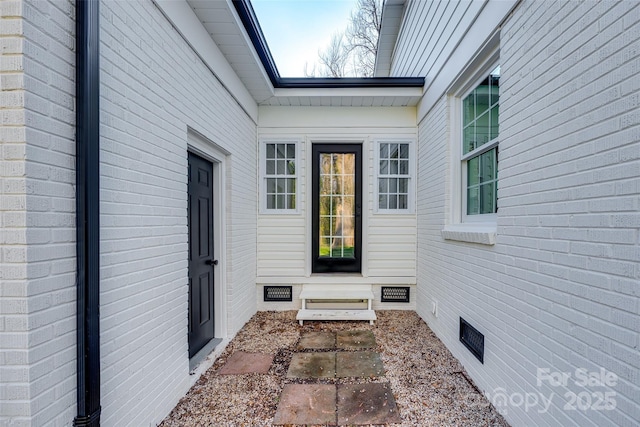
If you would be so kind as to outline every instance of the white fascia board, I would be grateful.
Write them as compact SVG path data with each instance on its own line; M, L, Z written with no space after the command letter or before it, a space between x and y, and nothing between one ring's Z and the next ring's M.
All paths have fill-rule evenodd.
M256 123L258 119L258 105L235 72L209 34L185 0L153 0L165 16L205 63L208 67L239 104Z
M418 106L418 124L436 103L450 88L452 84L464 70L468 69L479 59L483 52L487 52L499 47L499 37L495 37L502 23L521 0L488 0L478 14L473 23L462 36L459 43L438 73L433 79L427 79L424 96Z
M345 88L281 88L275 89L274 94L277 97L371 97L421 97L423 94L423 87L347 87Z

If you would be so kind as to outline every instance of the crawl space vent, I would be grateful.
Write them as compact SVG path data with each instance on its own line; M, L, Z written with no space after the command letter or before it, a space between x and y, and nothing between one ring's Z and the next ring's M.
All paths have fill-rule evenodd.
M292 286L264 286L264 302L288 302L292 301Z
M410 287L387 287L383 286L381 289L381 302L395 302L410 303Z
M481 363L483 363L484 353L484 335L472 326L462 318L460 316L460 340L471 352Z

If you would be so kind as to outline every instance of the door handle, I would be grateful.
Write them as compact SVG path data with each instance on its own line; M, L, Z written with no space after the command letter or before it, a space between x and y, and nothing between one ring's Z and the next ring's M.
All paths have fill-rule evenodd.
M209 260L205 261L205 264L209 265L213 265L214 266L218 265L218 260Z

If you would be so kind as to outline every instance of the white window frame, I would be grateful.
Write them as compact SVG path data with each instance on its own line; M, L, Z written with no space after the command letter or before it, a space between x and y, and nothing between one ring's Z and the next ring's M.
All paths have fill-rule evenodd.
M479 156L493 149L498 147L500 138L499 136L468 153L463 154L463 134L462 130L463 122L463 101L472 91L476 89L481 82L499 65L499 61L495 61L482 76L474 80L473 85L461 96L457 97L457 107L459 111L459 120L455 125L460 133L458 137L460 153L460 165L462 180L460 188L462 193L461 198L462 204L461 208L462 220L463 223L469 223L473 222L480 223L495 223L497 220L497 213L468 215L467 213L467 205L468 199L467 195L468 183L467 170L468 172L467 164L468 160ZM496 196L496 204L497 202L497 194Z
M451 172L450 178L451 186L451 208L449 217L445 226L442 231L444 239L491 245L495 245L497 225L497 213L471 215L467 215L467 172L466 161L470 158L474 157L499 146L500 135L495 139L477 148L471 152L463 154L462 111L464 98L476 88L500 63L499 47L481 57L484 59L475 61L454 83L449 93Z
M382 214L415 214L415 156L415 141L406 139L381 139L374 141L373 147L374 151L374 166L373 194L374 212ZM384 209L379 207L379 178L394 178L408 178L407 209ZM408 165L409 169L406 175L395 174L393 175L389 174L383 175L380 172L380 146L383 144L407 144L409 151Z
M301 155L301 141L296 139L290 139L283 138L279 139L269 139L260 141L260 154L259 158L260 184L259 188L260 194L260 214L273 215L287 215L300 213L300 188L301 180L300 169L302 162ZM295 197L295 208L285 209L267 209L267 178L277 178L279 177L293 179L296 181ZM267 167L266 163L267 147L270 144L293 144L295 147L295 173L290 175L267 175Z

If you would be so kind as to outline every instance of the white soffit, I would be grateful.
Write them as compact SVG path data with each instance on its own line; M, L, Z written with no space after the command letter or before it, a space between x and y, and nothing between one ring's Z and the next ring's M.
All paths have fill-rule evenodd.
M239 17L231 0L177 0L187 2L204 28L258 105L271 106L351 106L355 107L372 106L417 106L423 92L422 88L389 87L345 88L274 88L262 63Z
M257 120L257 105L254 94L247 89L245 82L241 80L215 42L211 38L203 26L197 22L201 20L195 14L186 0L154 0L155 4L202 60L222 83L252 119ZM217 0L211 3L218 3Z
M321 88L275 89L275 96L259 105L280 106L295 105L293 106L321 106L376 107L397 107L416 106L422 97L423 91L422 87L392 88L364 88L354 87L350 88Z
M186 0L204 27L252 96L258 104L273 96L273 88L256 52L230 0Z

